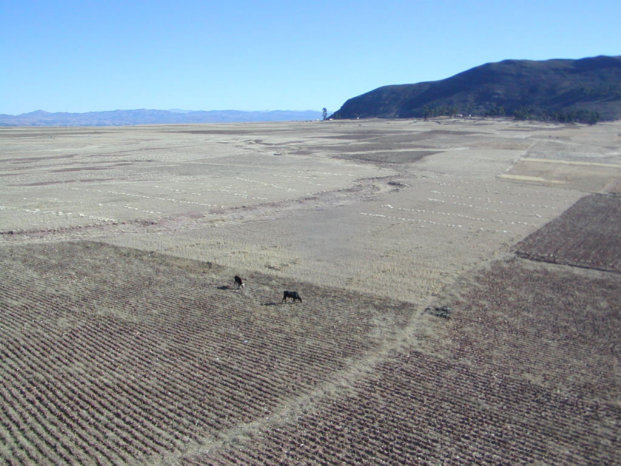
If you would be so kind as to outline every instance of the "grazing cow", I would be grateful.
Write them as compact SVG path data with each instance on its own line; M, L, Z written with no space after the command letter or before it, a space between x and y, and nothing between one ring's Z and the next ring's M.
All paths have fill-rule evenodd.
M236 284L238 289L244 288L245 287L245 283L243 279L239 276L236 275L234 278Z
M294 291L284 291L282 302L286 302L287 298L291 298L293 302L298 301L302 302L302 300L298 292Z

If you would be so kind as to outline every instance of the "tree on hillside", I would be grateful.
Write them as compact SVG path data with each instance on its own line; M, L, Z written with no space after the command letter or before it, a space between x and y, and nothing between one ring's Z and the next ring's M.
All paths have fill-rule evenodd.
M324 107L322 110L322 116L323 120L327 120L328 113L326 108Z

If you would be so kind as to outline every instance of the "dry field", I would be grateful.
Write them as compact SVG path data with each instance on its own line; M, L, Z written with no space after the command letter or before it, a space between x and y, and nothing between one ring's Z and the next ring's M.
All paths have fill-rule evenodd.
M616 272L621 274L621 204L619 196L594 194L583 198L559 217L548 224L519 243L516 248L517 255L534 260L540 260L545 262L566 264L582 267Z
M491 120L440 120L432 121L348 121L106 128L0 128L0 446L0 461L13 464L104 463L452 463L516 463L610 464L618 462L620 448L619 351L621 284L618 259L621 218L621 123L604 123L591 127ZM298 290L304 302L281 304L284 289ZM425 311L427 306L451 306L448 320ZM237 291L231 278L238 273L247 279L246 289Z

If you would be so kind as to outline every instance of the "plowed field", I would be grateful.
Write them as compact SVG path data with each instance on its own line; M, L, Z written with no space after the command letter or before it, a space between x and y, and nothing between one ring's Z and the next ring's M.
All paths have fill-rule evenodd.
M195 442L204 442L234 427L272 416L286 400L308 393L379 346L407 324L413 306L341 291L320 290L311 286L292 283L304 299L303 303L281 304L283 284L264 277L249 277L248 288L241 293L232 286L232 274L207 265L86 242L9 248L1 251L0 301L2 305L0 387L2 412L2 459L27 463L87 461L97 458L105 462L125 462L182 450Z
M483 368L532 381L547 388L552 392L566 392L582 397L614 402L619 397L619 347L621 331L621 278L618 274L536 263L516 259L495 263L488 269L481 270L469 278L471 284L462 286L462 294L454 304L461 310L454 315L450 325L450 351L456 361L466 362L475 368Z
M0 298L3 307L1 376L3 460L27 463L160 461L200 463L259 462L381 463L386 462L487 462L614 463L621 409L614 401L618 394L618 337L621 325L617 304L621 296L621 276L515 260L498 262L468 279L450 303L455 311L449 321L422 314L412 304L293 282L305 301L281 305L279 291L285 284L269 276L250 275L248 290L236 291L227 268L89 242L10 247L2 251ZM397 343L403 332L436 327L436 332L422 352Z
M560 216L519 243L516 247L517 253L521 256L531 259L554 263L567 264L576 266L621 272L621 195L610 195L593 194L583 198Z
M338 397L319 404L315 412L302 416L294 423L277 428L265 429L244 443L231 448L215 450L187 458L190 464L222 464L237 463L250 464L263 462L293 464L312 462L323 464L499 464L534 463L559 464L614 464L618 453L618 430L621 414L618 408L562 394L555 394L531 384L491 371L479 371L463 365L427 356L418 351L394 357L378 366L374 377L357 382L355 395Z
M187 458L192 463L254 463L266 458L269 462L304 463L311 458L319 463L378 464L394 463L467 464L477 463L614 464L618 460L621 408L618 403L619 383L619 352L621 279L619 275L512 260L496 263L472 277L460 289L462 295L451 303L456 311L447 323L450 335L426 354L416 350L399 352L376 366L372 375L356 381L352 394L320 401L311 413L285 425L265 428L244 442L215 449Z
M390 120L224 125L180 125L127 128L0 128L0 464L345 464L619 464L621 425L620 313L621 289L620 199L618 193L621 138L619 121L590 126L519 122L502 119L440 119L427 121ZM298 291L303 302L281 303L284 289ZM233 276L244 276L247 286L238 291Z

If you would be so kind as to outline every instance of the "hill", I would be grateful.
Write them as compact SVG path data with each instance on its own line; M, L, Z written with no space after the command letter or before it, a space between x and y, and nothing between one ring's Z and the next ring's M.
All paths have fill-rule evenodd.
M321 112L312 110L302 111L277 110L271 111L248 111L226 110L201 111L168 110L136 109L78 113L58 112L52 113L40 110L19 115L12 115L0 114L0 126L121 126L151 124L175 124L208 123L249 122L268 121L291 121L320 119L322 116Z
M621 56L600 56L576 60L556 59L543 61L521 60L506 60L501 62L484 64L440 81L384 86L349 100L331 117L337 119L368 118L406 118L461 114L477 116L513 116L519 119L537 119L563 121L576 121L594 123L599 120L613 120L621 118Z

